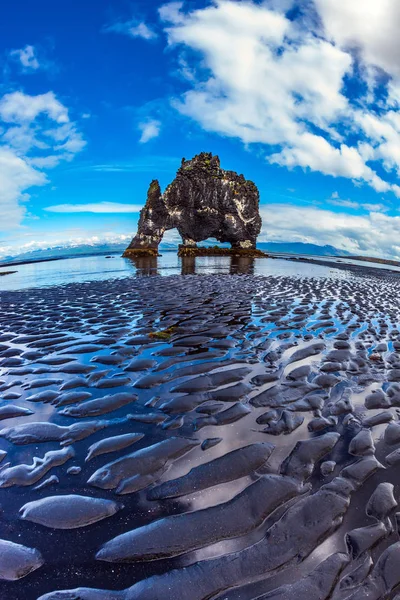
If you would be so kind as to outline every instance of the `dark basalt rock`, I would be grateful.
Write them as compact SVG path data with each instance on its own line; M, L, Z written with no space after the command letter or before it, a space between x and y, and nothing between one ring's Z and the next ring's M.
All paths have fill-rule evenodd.
M221 169L219 157L204 152L187 161L184 158L175 178L162 194L158 180L152 180L149 188L146 203L140 214L137 233L123 256L158 255L158 247L165 231L176 228L181 236L184 243L179 247L179 254L183 256L191 255L239 253L261 256L266 256L255 248L257 236L260 232L262 223L259 211L259 193L255 184L234 172ZM211 238L231 244L232 249L212 248L197 248L197 242Z

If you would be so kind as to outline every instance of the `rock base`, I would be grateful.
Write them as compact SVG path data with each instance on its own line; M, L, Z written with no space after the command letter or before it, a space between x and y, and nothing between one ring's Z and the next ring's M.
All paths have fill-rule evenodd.
M157 248L147 248L133 249L128 248L124 252L122 256L125 258L136 257L156 257L161 256L159 253Z
M269 255L256 248L222 248L217 246L211 247L203 247L179 245L178 250L178 256L181 257L212 256L236 256L254 258L268 258Z

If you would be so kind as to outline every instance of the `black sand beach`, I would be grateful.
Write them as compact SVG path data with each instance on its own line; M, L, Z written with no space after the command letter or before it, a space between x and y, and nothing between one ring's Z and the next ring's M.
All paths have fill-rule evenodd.
M195 261L182 261L180 274L161 277L152 261L135 267L137 276L0 292L0 505L0 598L9 600L64 599L172 600L339 599L392 598L400 581L397 501L399 496L398 469L400 462L400 370L399 275L379 269L326 264L325 275L314 276L310 264L299 265L299 275L254 275L254 261L231 263L226 273L196 273Z

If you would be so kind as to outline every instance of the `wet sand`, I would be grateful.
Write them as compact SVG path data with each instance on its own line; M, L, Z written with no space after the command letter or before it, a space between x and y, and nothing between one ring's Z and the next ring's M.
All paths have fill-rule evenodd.
M0 598L10 600L62 599L175 600L329 599L394 598L400 582L398 528L400 444L400 277L393 273L353 266L342 273L327 269L325 277L299 276L245 274L253 269L235 268L228 274L179 275L126 278L0 292ZM154 265L135 266L145 274L154 274ZM181 273L195 272L186 260Z

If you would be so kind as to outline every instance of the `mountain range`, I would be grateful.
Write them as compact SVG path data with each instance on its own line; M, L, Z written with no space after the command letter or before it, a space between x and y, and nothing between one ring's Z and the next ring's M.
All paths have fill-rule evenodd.
M12 264L53 260L83 256L91 256L109 254L118 254L123 252L126 246L126 242L122 243L101 243L94 245L82 245L71 247L51 247L44 249L36 250L5 257L0 261L0 266L4 266ZM256 246L266 252L292 254L322 256L349 256L350 253L328 245L322 246L312 244L297 242L261 242ZM177 247L176 243L166 242L161 242L159 249L164 252L171 251L176 251ZM212 241L209 245L214 245Z

